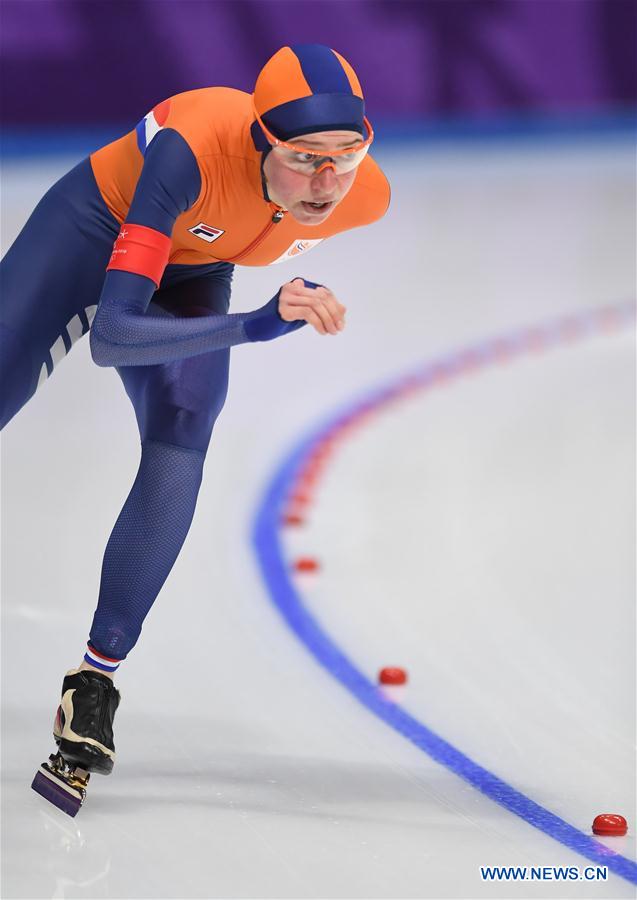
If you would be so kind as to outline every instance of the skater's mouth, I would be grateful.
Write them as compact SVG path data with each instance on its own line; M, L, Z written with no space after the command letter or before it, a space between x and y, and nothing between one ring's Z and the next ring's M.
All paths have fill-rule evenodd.
M323 214L335 205L335 201L301 201L304 210L311 215Z

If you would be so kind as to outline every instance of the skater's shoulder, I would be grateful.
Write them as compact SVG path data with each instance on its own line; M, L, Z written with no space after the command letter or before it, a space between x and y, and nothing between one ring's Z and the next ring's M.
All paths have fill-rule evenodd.
M388 180L376 162L369 156L364 159L357 172L355 180L350 190L342 201L336 208L325 227L331 229L331 234L370 224L378 220L384 216L388 209L391 197L391 192Z
M354 198L360 213L365 215L367 221L373 221L383 216L388 209L391 197L391 189L388 179L376 161L368 155L359 168L354 185Z
M157 120L157 112L161 121L158 125L176 130L183 136L196 156L228 155L239 152L245 141L245 135L253 119L251 96L243 91L226 87L207 87L180 93L160 103L153 111Z
M172 111L186 116L191 115L198 118L206 114L211 118L227 116L251 115L252 107L252 99L250 94L234 88L219 86L212 86L195 89L174 95L162 102L169 105Z

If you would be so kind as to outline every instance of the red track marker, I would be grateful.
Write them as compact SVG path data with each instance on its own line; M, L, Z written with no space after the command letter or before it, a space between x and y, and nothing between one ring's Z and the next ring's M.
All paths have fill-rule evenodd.
M287 526L300 526L304 524L304 519L300 515L293 513L289 513L283 516L283 524Z
M314 572L319 570L319 564L316 559L308 557L303 557L296 560L294 567L297 572Z
M406 683L407 679L407 672L403 668L397 667L385 667L379 671L378 679L381 684L388 685L401 685Z
M627 821L623 816L616 814L600 814L595 817L592 827L593 833L597 835L616 836L624 836L627 832Z

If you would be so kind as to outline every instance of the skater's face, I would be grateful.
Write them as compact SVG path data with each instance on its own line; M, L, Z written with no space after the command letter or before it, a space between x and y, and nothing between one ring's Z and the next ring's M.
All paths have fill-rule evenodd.
M325 221L349 191L356 177L356 169L339 174L329 162L329 151L357 145L361 140L360 134L352 131L330 131L307 134L289 142L299 142L311 149L325 151L325 159L318 159L318 165L310 165L307 171L299 171L290 165L286 157L273 151L266 157L263 167L269 197L275 204L288 211L299 222L306 225L318 225Z

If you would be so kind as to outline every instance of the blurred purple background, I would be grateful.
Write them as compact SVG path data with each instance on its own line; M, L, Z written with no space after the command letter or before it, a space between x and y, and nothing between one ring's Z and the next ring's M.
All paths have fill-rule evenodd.
M631 109L637 100L637 3L632 0L336 0L74 0L1 0L2 112L4 126L39 126L131 125L159 100L178 92L206 85L228 85L250 91L260 67L275 50L287 43L320 42L336 48L353 63L364 86L371 119L407 121L461 117L482 121L513 114L596 114Z

